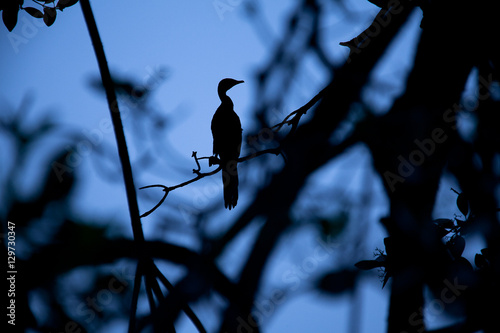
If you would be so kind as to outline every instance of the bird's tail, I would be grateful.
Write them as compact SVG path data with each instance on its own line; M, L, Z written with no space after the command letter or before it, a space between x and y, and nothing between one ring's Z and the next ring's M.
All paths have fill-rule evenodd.
M235 161L231 161L221 164L224 166L222 170L223 190L224 202L225 208L228 208L230 210L236 206L238 199L238 189L239 181L238 176L237 165Z

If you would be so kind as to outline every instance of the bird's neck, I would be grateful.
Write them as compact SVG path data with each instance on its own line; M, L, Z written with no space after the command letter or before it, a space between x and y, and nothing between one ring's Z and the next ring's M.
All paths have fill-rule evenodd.
M222 105L231 105L232 107L233 103L232 100L227 96L225 92L220 92L219 90L219 95L218 93Z

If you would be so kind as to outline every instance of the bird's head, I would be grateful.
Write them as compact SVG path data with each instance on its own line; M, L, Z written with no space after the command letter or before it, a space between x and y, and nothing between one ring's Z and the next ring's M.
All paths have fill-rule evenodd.
M220 81L218 87L218 92L219 96L222 96L226 94L226 92L234 86L236 85L245 82L242 80L237 80L230 78L225 78Z

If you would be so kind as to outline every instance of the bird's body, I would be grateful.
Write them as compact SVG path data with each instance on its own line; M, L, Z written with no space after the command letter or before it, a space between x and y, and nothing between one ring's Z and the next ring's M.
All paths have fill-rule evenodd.
M235 85L244 82L231 79L224 79L219 83L218 92L221 102L212 119L211 127L213 138L213 154L219 158L222 171L224 202L225 207L230 209L236 206L238 198L238 184L237 159L239 158L242 140L242 131L240 119L233 109L234 106L232 101L226 94L227 90Z

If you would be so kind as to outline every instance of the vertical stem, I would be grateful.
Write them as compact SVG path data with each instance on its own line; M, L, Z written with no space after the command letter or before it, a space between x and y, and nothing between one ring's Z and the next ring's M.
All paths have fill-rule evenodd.
M117 99L102 43L91 7L89 0L80 0L81 7L93 45L100 71L102 82L105 89L107 99L116 139L125 185L129 211L131 220L134 238L139 246L139 250L142 250L142 246L144 241L144 236L142 228L136 194L128 151Z
M105 90L116 139L123 174L134 238L138 248L139 261L137 267L134 284L133 295L129 325L129 332L134 332L136 324L136 313L142 275L144 275L147 281L149 269L156 269L156 273L167 287L172 292L173 287L169 281L161 274L151 259L146 260L143 249L144 245L144 236L142 228L131 166L124 132L113 82L111 77L103 47L89 0L80 0L82 10L93 45L100 71L101 77ZM206 332L199 320L186 303L183 309L200 332ZM144 265L149 265L148 269L145 270Z
M135 315L141 282L142 272L141 260L143 257L144 236L142 228L131 166L122 122L112 79L110 73L102 43L91 7L89 0L80 0L81 7L94 49L100 72L103 85L105 89L108 105L113 126L125 185L129 211L132 227L134 239L136 243L139 256L134 286L132 306L129 327L129 332L134 332L136 324Z
M130 313L128 333L134 333L136 330L136 317L137 307L140 290L141 285L141 281L144 269L144 265L142 261L139 261L136 268L136 272L134 282L134 287L132 295L132 299Z

